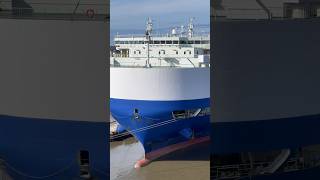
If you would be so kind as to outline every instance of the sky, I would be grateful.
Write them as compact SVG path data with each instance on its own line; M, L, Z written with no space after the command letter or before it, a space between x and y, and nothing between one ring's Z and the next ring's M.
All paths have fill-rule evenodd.
M197 24L204 26L209 26L210 22L210 0L110 0L110 19L111 39L117 32L120 34L143 34L144 32L146 21L148 17L152 18L155 31L164 32L168 32L170 28L175 27L179 27L182 25L187 25L190 18L194 18L194 23L197 29Z

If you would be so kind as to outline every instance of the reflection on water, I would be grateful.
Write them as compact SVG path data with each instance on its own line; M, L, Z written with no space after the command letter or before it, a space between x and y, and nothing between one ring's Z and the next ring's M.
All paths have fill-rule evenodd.
M209 144L202 144L198 145L185 149L179 151L163 157L153 162L147 166L140 169L135 169L134 166L135 162L143 157L144 152L141 144L139 144L133 137L123 141L110 143L110 166L111 180L177 180L181 179L188 180L210 180L210 148Z

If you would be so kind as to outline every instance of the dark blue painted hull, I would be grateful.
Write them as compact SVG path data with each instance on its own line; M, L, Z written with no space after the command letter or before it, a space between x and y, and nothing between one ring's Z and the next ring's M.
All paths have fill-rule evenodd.
M216 123L212 123L211 142L212 153L230 153L245 152L266 151L278 149L296 148L320 143L320 133L319 129L320 125L320 115L309 115L311 116L306 116L287 118L266 120L243 122Z
M90 169L92 176L101 179L106 179L109 177L108 168L109 161L108 157L107 125L106 123L85 122L58 120L38 119L4 116L0 116L0 158L5 159L8 172L15 179L23 180L32 179L36 179L36 177L45 177L50 180L79 179L79 165L78 158L80 149L89 151L90 159Z
M210 133L210 119L209 115L190 118L173 121L172 112L178 110L184 110L200 108L206 108L210 106L210 98L205 99L174 101L146 101L134 100L112 99L110 101L110 109L113 117L124 127L129 130L133 131L133 135L143 144L146 153L177 143L190 140L180 133L184 129L192 129L195 137L199 137L208 136ZM139 118L135 119L133 116L134 109L139 109Z
M320 178L320 167L316 167L312 168L303 170L289 172L283 173L276 173L269 175L263 175L255 176L251 177L237 178L237 180L319 180Z

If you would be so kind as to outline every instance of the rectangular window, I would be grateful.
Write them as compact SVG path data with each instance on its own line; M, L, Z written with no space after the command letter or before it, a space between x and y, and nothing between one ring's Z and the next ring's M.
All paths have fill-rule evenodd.
M172 44L172 41L166 41L166 44Z
M154 41L154 44L160 44L160 41Z
M198 41L195 41L195 44L200 44L200 43L199 39Z
M165 41L161 41L161 44L165 44Z
M194 44L194 41L188 41L188 44Z
M181 44L186 44L187 42L183 40L182 40L178 43Z
M179 41L173 41L173 44L179 44Z

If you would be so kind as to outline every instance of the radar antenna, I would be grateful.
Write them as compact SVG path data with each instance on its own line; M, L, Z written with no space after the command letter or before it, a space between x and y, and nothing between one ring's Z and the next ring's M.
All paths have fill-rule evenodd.
M146 67L151 67L150 62L149 45L151 40L152 26L153 25L152 22L151 18L149 17L146 24L146 31L145 33L147 41L147 58Z

